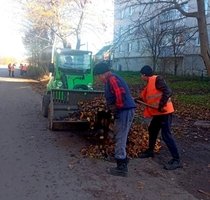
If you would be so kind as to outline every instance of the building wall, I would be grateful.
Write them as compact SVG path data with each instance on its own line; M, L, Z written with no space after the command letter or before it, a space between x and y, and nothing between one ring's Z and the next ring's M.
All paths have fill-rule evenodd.
M120 57L122 58L117 58L116 60L115 57L112 61L112 69L122 71L140 71L141 68L145 65L150 65L152 66L151 58L149 57L123 57L125 58Z
M152 65L152 58L150 53L144 49L143 40L140 35L138 38L126 37L124 33L127 31L129 34L129 25L133 23L139 16L138 13L141 13L142 9L137 6L132 9L129 9L130 5L128 2L126 5L119 4L115 4L115 17L114 24L115 22L114 37L114 44L116 41L116 44L113 56L113 68L116 70L121 70L128 71L126 70L135 71L139 71L142 66L146 64ZM199 36L196 32L191 39L186 45L182 46L184 50L178 61L178 69L177 74L182 75L197 75L206 74L205 66L200 56L200 49ZM164 69L164 72L174 74L173 58L169 57L164 57L160 58L158 65L157 70L161 71L164 67L167 59L167 65L168 67ZM185 25L189 27L189 30L193 30L191 28L197 26L197 20L194 18L186 18L184 21ZM187 12L192 12L197 10L196 0L189 0L187 8ZM210 12L207 10L206 14L207 18L207 24L210 23ZM148 9L148 13L152 13L156 11L152 8ZM209 0L204 1L209 4ZM210 35L210 26L208 26L209 30Z
M183 75L192 75L203 76L207 76L207 71L203 63L203 61L200 55L196 54L191 54L193 55L185 55L183 62L183 66L182 71Z
M207 76L207 72L204 65L203 66L203 61L201 57L197 54L192 54L190 55L186 55L177 58L178 66L177 71L177 75L183 75L185 76L190 75L203 76ZM163 74L173 74L175 73L174 64L174 58L172 57L168 57L166 58L162 58L159 63L158 72L160 72Z
M201 57L197 54L193 54L189 55L185 55L182 57L178 57L177 60L178 65L177 70L177 74L175 75L182 75L187 76L185 75L207 76L207 71L203 63L203 61ZM112 68L113 70L122 71L140 71L141 68L145 65L150 65L152 68L152 58L150 57L136 57L128 58L130 57L127 57L123 58L116 58L112 60ZM167 58L162 58L159 60L156 72L158 73L165 74L173 74L175 73L174 64L174 58L172 57L165 57Z

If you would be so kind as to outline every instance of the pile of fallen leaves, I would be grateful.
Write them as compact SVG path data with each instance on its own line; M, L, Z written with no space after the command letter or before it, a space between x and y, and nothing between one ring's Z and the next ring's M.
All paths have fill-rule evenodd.
M130 131L129 134L126 148L128 157L133 158L137 158L140 153L148 148L148 133L147 131L142 125L138 124L138 125L134 122ZM88 157L99 158L113 157L114 155L114 148L115 146L114 135L111 134L103 140L98 139L98 143L94 142L95 143L81 149L81 154ZM159 152L161 147L160 140L158 139L156 143L155 150L155 152Z
M98 120L102 124L102 128L109 128L107 129L103 129L102 133L99 125L97 127L99 131L97 136L97 134L94 134L95 138L91 137L88 138L93 141L95 143L81 149L82 156L83 155L89 157L100 158L113 157L114 155L115 140L114 129L114 121L105 117L106 118L101 120L103 121ZM137 157L140 153L148 148L148 140L149 138L147 128L136 120L134 120L128 136L127 147L127 153L128 157L133 158ZM100 110L100 112L107 112L105 104L105 100L100 98L96 98L92 101L86 102L84 103L83 101L82 105L84 109L83 113L83 117L88 117L92 125L93 123L94 125L96 118L97 120L97 111ZM159 152L160 148L161 148L160 141L158 138L155 148L155 152ZM139 113L142 110L138 110Z
M172 100L174 100L175 114L179 116L180 117L187 119L205 120L209 120L210 118L210 109L201 106L193 105L188 105L182 104L175 99Z
M99 113L102 113L103 111L104 117L103 121L100 122L103 124L105 123L106 114L108 114L108 110L106 108L106 104L105 100L103 96L99 96L92 99L93 100L86 101L82 101L78 102L79 109L80 111L80 115L79 119L81 120L85 120L89 121L90 125L90 129L94 129L97 125L97 121L101 119L98 119L99 115ZM109 116L111 119L111 112Z

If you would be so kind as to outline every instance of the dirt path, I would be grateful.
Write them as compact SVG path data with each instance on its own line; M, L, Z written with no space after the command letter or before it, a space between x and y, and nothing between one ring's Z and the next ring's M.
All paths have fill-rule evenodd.
M129 177L125 178L109 176L106 172L106 168L115 164L95 159L83 158L78 151L88 142L73 133L65 132L50 132L47 128L47 120L41 116L40 110L41 106L41 95L35 92L31 89L30 85L17 78L10 79L6 78L0 78L0 95L1 99L0 110L0 125L1 129L0 134L0 155L1 159L0 172L0 200L65 200L69 199L76 200L92 200L96 199L105 200L175 200L192 200L197 199L178 184L181 181L176 178L176 174L184 173L182 170L171 172L163 170L161 165L155 160L150 159L142 160L136 159L130 161L129 168Z

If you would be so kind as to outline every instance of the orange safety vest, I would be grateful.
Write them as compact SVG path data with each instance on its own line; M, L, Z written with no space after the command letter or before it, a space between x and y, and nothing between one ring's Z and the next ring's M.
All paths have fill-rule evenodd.
M157 76L155 75L152 76L148 78L148 82L145 88L141 91L140 95L144 102L156 108L151 108L147 106L145 107L144 112L144 117L151 117L155 115L162 115L172 113L174 112L174 108L172 102L171 103L171 98L169 98L167 103L166 104L163 108L163 112L159 112L158 109L159 103L162 96L162 92L159 90L157 90L155 85Z

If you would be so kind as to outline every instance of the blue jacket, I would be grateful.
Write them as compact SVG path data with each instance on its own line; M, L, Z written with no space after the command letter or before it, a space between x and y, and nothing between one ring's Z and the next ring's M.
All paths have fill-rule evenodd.
M118 111L128 109L136 108L136 105L131 95L130 90L127 84L124 80L124 79L113 73L111 73L107 80L105 84L105 95L106 101L108 106L113 105L115 105Z

